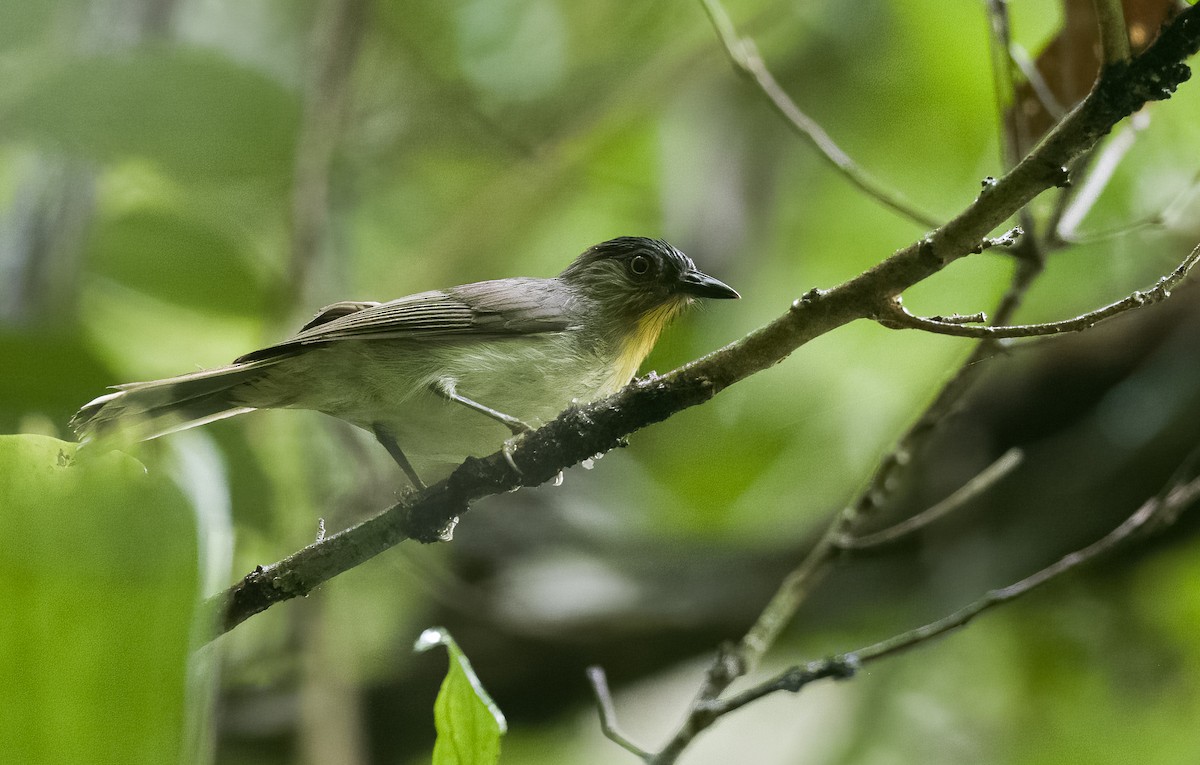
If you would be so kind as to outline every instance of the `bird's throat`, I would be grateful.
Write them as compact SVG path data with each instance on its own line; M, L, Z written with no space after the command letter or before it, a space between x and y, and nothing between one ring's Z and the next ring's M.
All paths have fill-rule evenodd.
M663 329L687 304L688 300L680 300L665 304L645 313L638 319L633 328L622 340L613 368L613 372L605 387L604 395L610 394L625 386L633 377L656 343Z

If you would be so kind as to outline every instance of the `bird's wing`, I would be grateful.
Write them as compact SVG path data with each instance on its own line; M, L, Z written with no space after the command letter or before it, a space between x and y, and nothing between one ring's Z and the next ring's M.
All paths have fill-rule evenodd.
M305 331L355 312L380 305L378 301L342 301L324 307L307 323L301 328L301 332Z
M564 331L575 326L569 311L569 294L562 285L548 279L508 279L464 285L447 290L419 293L384 303L344 302L326 307L296 335L281 343L241 356L236 364L293 354L306 347L338 340L417 339L444 336L493 336L533 334Z

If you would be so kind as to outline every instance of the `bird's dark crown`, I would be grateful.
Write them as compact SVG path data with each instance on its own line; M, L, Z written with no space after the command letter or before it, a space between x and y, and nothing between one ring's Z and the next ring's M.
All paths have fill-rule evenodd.
M717 298L737 298L739 293L723 283L699 271L691 259L664 241L640 237L623 237L604 242L587 249L558 278L571 286L580 297L601 307L603 314L619 323L640 320L652 312L664 322L698 297Z
M579 256L559 275L565 279L582 285L596 278L606 278L619 270L628 278L631 286L657 283L668 284L676 280L682 274L696 269L690 258L665 241L643 237L618 237L590 247ZM645 266L650 270L638 273ZM634 262L639 257L645 260Z

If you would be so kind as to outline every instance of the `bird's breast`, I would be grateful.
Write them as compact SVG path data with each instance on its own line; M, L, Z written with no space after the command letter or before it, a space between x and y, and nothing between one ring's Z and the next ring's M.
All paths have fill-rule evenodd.
M636 321L632 330L628 332L619 344L617 353L610 376L607 380L601 395L608 395L625 386L634 376L655 345L663 329L684 306L685 302L665 304L644 314Z

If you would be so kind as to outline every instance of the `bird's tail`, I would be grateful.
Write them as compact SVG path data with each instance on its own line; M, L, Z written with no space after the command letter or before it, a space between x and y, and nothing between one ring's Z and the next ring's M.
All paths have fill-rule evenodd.
M271 362L233 365L155 381L138 382L115 386L116 391L97 398L82 407L69 422L81 443L119 433L133 440L147 440L253 410L234 394L237 387L258 377Z

